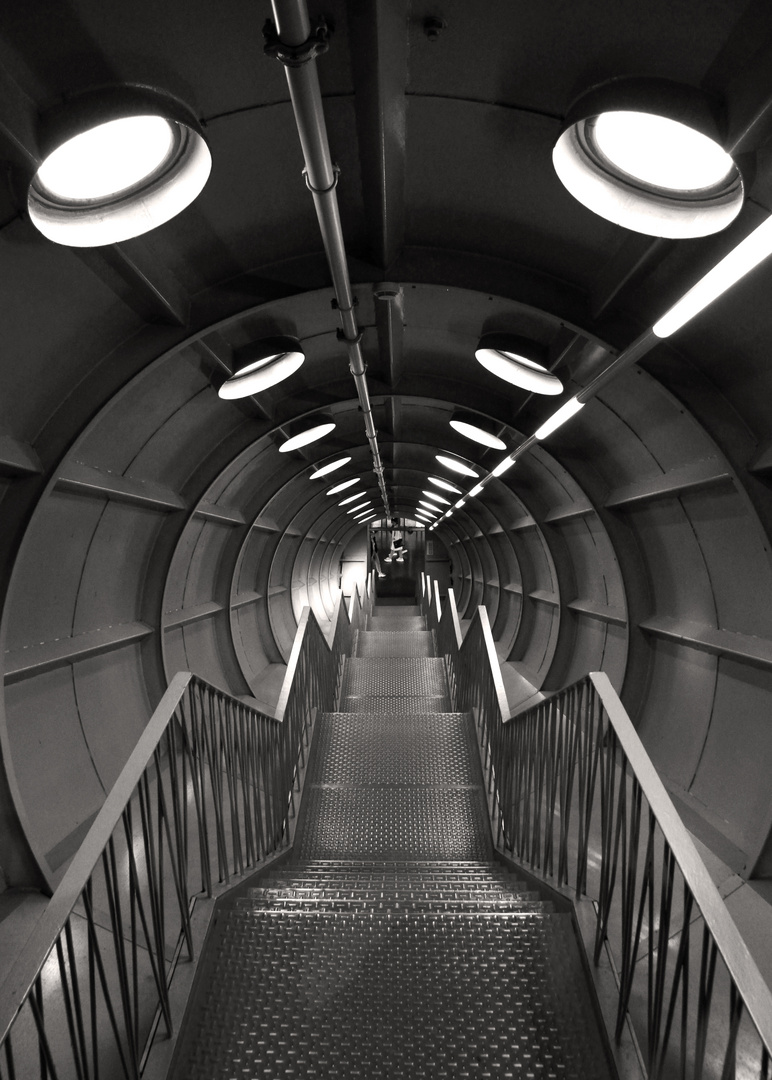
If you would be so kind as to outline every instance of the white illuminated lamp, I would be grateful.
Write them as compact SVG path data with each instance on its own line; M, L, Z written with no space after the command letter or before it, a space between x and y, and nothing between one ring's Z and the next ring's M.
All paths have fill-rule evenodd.
M372 500L366 500L361 503L351 508L346 511L347 514L353 514L364 509L364 508L372 505Z
M431 512L440 513L442 508L431 502L427 500L419 500L419 506L423 507Z
M461 475L477 477L478 473L462 462L456 459L440 454L435 455L437 461L444 466Z
M219 388L218 394L221 399L231 400L247 397L265 390L289 377L303 364L305 357L298 339L285 336L265 338L242 347L234 351L234 363L236 369L231 377Z
M353 520L358 522L365 519L369 517L375 516L375 511L368 508L358 513L353 515Z
M492 470L491 475L495 477L499 477L508 471L515 463L515 459L511 457L506 457Z
M772 253L772 216L770 216L735 247L709 271L672 307L652 327L654 334L662 339L670 336L721 295Z
M355 519L357 524L361 524L369 521L375 516L375 512L372 512L367 515L363 517Z
M313 480L318 479L342 467L351 460L351 456L345 456L328 463L319 468L310 475L309 479Z
M466 503L466 499L462 498L455 503L455 508L462 508Z
M551 373L546 366L547 352L544 347L528 339L515 334L495 332L483 334L474 353L480 364L497 377L531 393L550 395L559 394L563 388L561 380Z
M30 219L41 233L56 243L76 247L93 247L120 242L147 232L173 218L199 195L211 171L211 155L196 117L180 100L149 87L116 86L80 94L45 115L40 122L38 140L41 162L28 187L27 202Z
M502 450L507 448L505 442L480 422L476 415L459 412L454 414L449 422L451 427L464 437L489 448Z
M344 506L351 502L364 497L366 492L359 492L349 496L343 500L338 503L339 506Z
M455 494L460 494L462 493L460 488L446 480L437 477L431 476L428 479L429 483L433 484L444 490L449 491Z
M326 495L330 496L338 493L359 482L360 478L356 477L340 483L327 491Z
M677 239L709 235L727 227L741 211L744 195L742 176L733 160L722 148L722 135L713 102L699 89L662 79L650 78L620 78L603 83L582 95L569 109L563 130L553 150L553 163L560 180L572 195L598 215L643 234Z
M279 452L284 453L296 450L320 440L336 428L335 422L328 420L321 422L316 419L302 425L298 430L279 447Z
M450 501L442 496L430 490L423 490L422 494L427 498L438 504L450 505Z
M479 483L473 487L468 493L468 497L474 497L480 494L483 490L483 485Z
M419 508L423 506L423 509L419 511L426 514L431 517L438 516L442 511L438 508L429 509L429 504L424 502L419 502Z
M548 418L534 434L534 437L541 440L551 434L577 413L583 407L584 403L579 401L577 397L569 399L569 400L549 418Z

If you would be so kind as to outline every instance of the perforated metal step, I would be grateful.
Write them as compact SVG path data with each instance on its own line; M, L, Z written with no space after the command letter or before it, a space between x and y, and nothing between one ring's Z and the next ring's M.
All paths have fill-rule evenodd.
M361 658L387 658L392 657L405 658L414 657L418 658L435 656L434 638L432 632L423 630L415 631L369 631L357 631L354 656Z
M218 1080L299 1077L443 1078L480 1076L607 1079L610 1075L585 990L569 917L561 915L379 911L270 911L235 903L223 918L217 933L216 964L210 959L195 1010L189 1019L174 1074L177 1080Z
M421 616L387 616L379 614L370 616L368 623L368 630L372 632L391 632L395 631L414 632L426 631L425 619Z

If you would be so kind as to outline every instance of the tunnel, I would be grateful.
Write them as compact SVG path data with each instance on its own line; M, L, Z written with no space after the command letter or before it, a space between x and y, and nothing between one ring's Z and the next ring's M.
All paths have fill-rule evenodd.
M185 670L272 717L304 608L327 626L341 591L347 603L366 586L374 532L384 559L395 518L410 547L413 590L423 570L456 597L462 632L482 604L487 611L510 712L517 716L593 671L608 675L689 832L731 885L738 922L762 953L772 898L772 491L770 262L762 262L676 332L661 337L650 330L692 286L766 220L771 208L772 11L764 3L576 4L343 2L310 3L315 55L289 58L275 34L283 5L99 3L62 0L7 7L0 16L0 140L7 179L0 188L3 336L0 412L0 593L4 688L0 719L0 889L49 896L56 889L174 675ZM698 92L709 103L742 177L743 203L730 223L707 235L652 235L598 215L567 191L553 164L553 149L587 88L637 81ZM178 215L135 237L78 247L43 236L31 218L26 189L43 156L47 119L117 86L151 87L189 109L211 154L211 174L199 196ZM475 359L485 336L529 342L558 389L548 395L504 381ZM263 340L293 339L305 360L287 379L232 399L220 393ZM297 97L287 73L317 71L333 183L316 185L314 151L298 136ZM569 398L582 405L563 427L539 439L535 434ZM333 197L343 243L338 273L324 214ZM286 451L286 441L318 424L335 425L317 440ZM485 446L450 423L475 424L493 439Z

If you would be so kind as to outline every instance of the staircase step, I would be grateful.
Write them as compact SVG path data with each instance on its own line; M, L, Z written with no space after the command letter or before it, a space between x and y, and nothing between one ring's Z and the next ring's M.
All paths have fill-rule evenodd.
M234 904L218 925L217 963L201 974L202 1001L186 1027L191 1036L174 1075L190 1080L212 1080L213 1076L377 1077L392 1080L476 1076L609 1079L610 1075L589 998L569 916L560 914L365 910L255 912L251 905Z
M368 621L367 632L426 632L425 618L421 616L399 615L389 615L373 614Z
M422 617L419 605L414 604L380 604L376 602L373 607L373 616L388 618L393 617Z
M398 713L391 710L388 715L358 712L354 713L343 712L324 714L318 718L315 733L316 750L306 782L314 784L435 784L472 785L480 783L480 768L475 756L475 736L471 716L463 713Z
M550 914L554 909L550 903L536 898L523 899L502 897L483 900L452 896L443 898L434 896L397 898L369 896L345 896L321 895L317 892L312 895L296 895L268 892L263 895L238 900L239 906L246 906L258 913L265 910L276 911L313 912L356 911L430 912L508 914Z
M381 658L396 657L400 658L415 657L435 657L435 647L433 633L425 630L413 631L393 630L395 631L367 630L357 632L354 656L361 658Z
M444 660L440 658L354 658L346 659L341 692L342 696L447 696L447 685Z

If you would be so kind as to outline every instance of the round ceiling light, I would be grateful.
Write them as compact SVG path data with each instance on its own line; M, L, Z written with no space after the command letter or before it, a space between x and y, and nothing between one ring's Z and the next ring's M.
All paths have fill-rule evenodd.
M460 488L446 480L431 476L427 478L429 482L443 489L460 495L462 492Z
M211 157L199 123L190 110L175 98L147 87L121 86L86 92L43 117L39 134L41 162L28 187L27 204L30 218L41 233L54 242L75 247L91 247L120 242L145 233L171 219L193 201L203 189L211 169Z
M423 490L422 493L425 497L437 503L443 504L450 505L450 501L443 497L430 490Z
M555 396L563 391L563 383L546 368L546 349L527 339L514 334L500 333L489 333L482 336L474 354L479 363L497 377L531 393Z
M487 427L483 426L477 417L473 414L455 413L449 422L451 427L461 435L479 444L492 449L506 449L506 443Z
M336 425L332 420L319 423L318 419L303 426L279 447L279 452L286 453L306 446L321 439L335 429Z
M351 461L351 456L345 456L334 460L319 468L311 474L309 478L313 480L318 479L336 470Z
M295 338L282 336L265 338L236 350L234 357L236 369L231 377L217 390L221 399L231 400L246 397L265 390L289 377L303 364L305 357L299 342Z
M429 502L425 500L419 500L419 506L424 508L423 512L428 513L432 516L437 515L441 513L441 508L434 506Z
M326 496L334 495L346 489L354 484L358 483L360 478L356 477L342 482L327 491Z
M714 105L700 90L662 79L623 78L609 81L586 92L570 108L564 129L553 151L553 163L560 180L572 195L598 215L640 233L670 238L707 236L728 226L742 208L744 194L742 177L731 156L724 151Z
M349 496L343 500L338 503L339 506L343 506L355 500L363 498L365 496L365 492L360 492Z
M475 477L479 476L477 472L457 459L440 454L435 455L437 461L444 466L461 475Z

